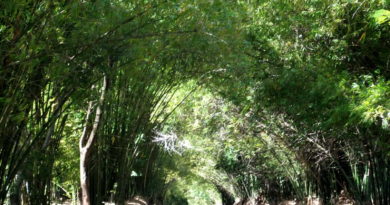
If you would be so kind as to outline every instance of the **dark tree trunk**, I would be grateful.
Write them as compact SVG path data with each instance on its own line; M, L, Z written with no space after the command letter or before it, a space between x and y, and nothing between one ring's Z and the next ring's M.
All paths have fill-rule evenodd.
M23 180L22 173L20 172L19 171L15 178L13 185L11 186L9 199L10 201L10 205L20 205L21 203L21 192L20 192L22 185L21 187Z

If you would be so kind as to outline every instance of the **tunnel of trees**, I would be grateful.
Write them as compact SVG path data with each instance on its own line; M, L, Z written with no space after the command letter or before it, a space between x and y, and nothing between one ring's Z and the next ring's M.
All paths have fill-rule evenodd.
M81 204L86 205L108 203L123 204L190 205L278 204L285 200L303 204L311 204L310 199L317 199L323 204L340 204L341 198L351 204L390 205L390 2L385 0L85 0L1 0L0 8L0 204L18 205Z

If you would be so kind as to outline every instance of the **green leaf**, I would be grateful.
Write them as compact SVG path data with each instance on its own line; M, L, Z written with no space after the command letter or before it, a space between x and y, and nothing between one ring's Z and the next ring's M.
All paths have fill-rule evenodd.
M20 122L24 120L25 118L25 113L24 112L20 112L20 113L15 114L11 119L16 122Z
M372 18L374 18L375 22L378 24L382 24L388 22L389 26L390 24L390 12L389 10L381 9L376 11L372 14Z

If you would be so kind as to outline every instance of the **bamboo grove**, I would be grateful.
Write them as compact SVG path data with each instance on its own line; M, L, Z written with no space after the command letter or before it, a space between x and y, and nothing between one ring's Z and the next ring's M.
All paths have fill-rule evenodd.
M355 204L390 204L390 3L385 0L274 0L237 0L233 1L213 0L95 0L91 1L71 0L3 0L0 6L0 204L49 204L70 202L83 205L108 203L125 204L134 201L150 204L278 204L285 200L305 204L316 198L323 204L342 204L343 200Z

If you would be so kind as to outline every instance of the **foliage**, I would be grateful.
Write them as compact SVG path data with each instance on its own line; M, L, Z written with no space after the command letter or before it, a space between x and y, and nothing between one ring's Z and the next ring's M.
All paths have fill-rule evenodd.
M79 153L77 144L83 132L96 124L96 136L87 159L88 186L93 205L110 200L120 204L137 195L141 195L153 203L184 204L206 204L242 202L266 200L273 204L283 199L302 199L309 195L317 195L327 203L344 191L359 204L390 204L390 143L388 138L390 130L390 19L389 2L381 0L362 1L354 0L238 1L206 0L91 1L5 0L0 5L0 203L20 204L21 198L31 204L49 204L61 195L75 198L79 185ZM107 85L104 103L98 103L103 78ZM97 112L98 108L102 110L101 121L92 122Z

